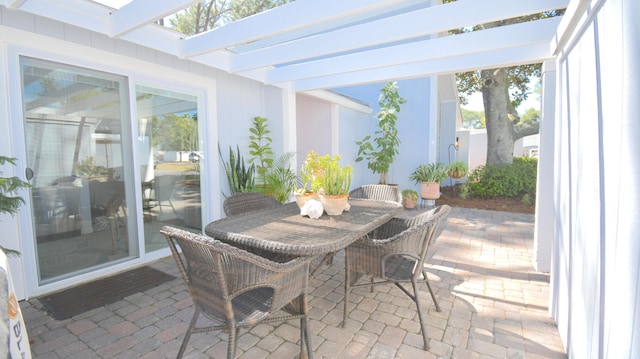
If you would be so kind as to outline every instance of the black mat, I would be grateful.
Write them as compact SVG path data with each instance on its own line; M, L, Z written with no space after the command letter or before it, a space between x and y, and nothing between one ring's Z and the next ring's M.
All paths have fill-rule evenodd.
M153 288L165 282L175 279L175 277L158 270L145 266L109 277L97 280L59 292L39 298L40 301L45 307L53 318L57 320L64 320L92 309L98 308L107 304L113 303L133 294Z

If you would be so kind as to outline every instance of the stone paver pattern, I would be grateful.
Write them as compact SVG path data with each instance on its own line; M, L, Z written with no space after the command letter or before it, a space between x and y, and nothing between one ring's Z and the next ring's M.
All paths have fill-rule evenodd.
M394 286L376 286L372 293L366 288L354 290L349 303L351 310L345 327L341 326L343 302L344 258L339 252L331 264L310 281L310 309L312 344L315 358L420 358L531 359L566 358L557 328L548 313L549 297L549 274L535 272L532 264L533 254L534 219L533 215L457 208L453 208L431 248L426 270L442 310L437 313L425 284L420 287L430 339L430 351L423 350L417 313L413 302ZM37 358L175 358L193 312L191 300L173 259L169 257L150 264L155 268L175 275L176 279L144 292L129 296L118 302L60 321L51 318L36 297L20 303L30 339L33 356ZM299 352L299 321L291 321L274 325L260 324L250 329L241 331L238 343L238 359L275 359L296 357ZM227 335L222 333L193 334L184 358L226 358Z

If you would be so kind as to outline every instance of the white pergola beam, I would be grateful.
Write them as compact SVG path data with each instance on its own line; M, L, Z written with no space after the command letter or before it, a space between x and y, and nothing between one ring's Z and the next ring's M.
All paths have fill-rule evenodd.
M184 40L181 44L181 56L187 58L211 51L230 47L286 32L311 26L379 8L401 2L403 0L325 0L321 1L313 0L298 0L261 13L242 19L194 36Z
M134 0L113 12L110 17L110 37L119 37L126 33L130 32L143 26L154 22L161 18L171 15L200 1L201 0L176 0L168 1L146 0Z
M276 65L365 48L439 33L455 28L462 28L484 23L562 8L567 5L568 0L526 0L515 2L511 0L492 0L473 11L464 11L469 7L477 4L477 0L459 0L455 2L423 9L337 30L321 35L308 37L285 43L238 54L232 60L230 71L237 72L259 67ZM451 14L457 15L452 19Z
M507 67L525 64L538 63L549 59L549 53L548 44L539 43L531 45L480 53L467 54L451 58L443 58L395 66L357 71L349 73L332 75L299 80L290 82L287 86L294 91L304 92L313 90L328 89L372 83L403 79L424 77L485 69Z
M266 79L266 83L275 83L291 81L307 78L327 76L355 71L400 65L442 58L447 58L474 53L479 53L539 43L549 44L549 40L554 34L560 18L557 17L505 26L453 36L445 37L399 45L297 64L269 69Z

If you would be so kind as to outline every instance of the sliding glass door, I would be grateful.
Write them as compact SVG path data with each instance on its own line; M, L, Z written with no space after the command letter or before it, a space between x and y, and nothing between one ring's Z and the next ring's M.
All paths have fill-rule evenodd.
M148 86L137 85L136 90L136 103L138 127L137 149L142 193L145 252L150 252L167 246L167 242L158 230L164 225L170 225L201 232L202 224L201 217L200 168L203 155L199 148L197 97L190 94Z
M63 278L101 268L138 255L137 244L135 240L131 209L135 203L130 196L131 160L125 153L130 152L129 109L126 77L27 58L22 58L21 63L28 170L32 173L31 184L35 248L39 283L44 284Z
M166 250L167 242L159 233L161 226L170 225L198 232L202 229L200 172L204 154L200 148L198 117L198 95L183 91L147 85L135 85L135 94L129 95L128 77L47 61L23 57L20 62L23 94L24 122L28 173L33 174L30 179L34 234L33 241L38 282L40 286L137 258L155 258L157 250Z

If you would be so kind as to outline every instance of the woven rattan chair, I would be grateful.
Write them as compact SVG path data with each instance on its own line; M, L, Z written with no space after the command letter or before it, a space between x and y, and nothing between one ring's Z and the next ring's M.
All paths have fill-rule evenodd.
M410 219L395 218L381 227L381 231L375 232L383 237L377 238L362 238L346 248L345 257L345 291L343 321L343 327L346 322L349 292L354 288L384 284L394 284L412 299L416 305L421 326L425 351L429 348L425 321L419 299L418 282L422 276L436 306L436 311L440 310L424 269L424 265L429 245L435 234L440 220L450 212L450 206L441 206ZM365 283L358 283L358 278L364 275L376 279ZM413 292L411 292L400 283L412 283ZM357 276L353 280L352 275Z
M295 319L300 319L301 336L299 349L303 355L305 342L308 357L312 358L306 298L310 257L299 257L285 263L275 262L221 242L212 238L165 226L161 231L165 236L195 305L195 312L178 353L177 358L181 358L192 333L200 333L215 330L225 330L229 335L227 359L235 358L239 328L255 326L256 324ZM200 314L215 322L206 326L196 327ZM182 256L178 251L177 246L182 250ZM284 310L277 315L280 309Z
M275 199L265 194L253 192L244 192L242 193L233 194L224 200L223 207L226 216L236 215L258 210L278 206L282 204Z
M349 197L352 198L358 198L378 200L393 201L393 202L402 203L402 196L400 191L399 186L386 185L374 184L369 185L364 185L354 189L351 191Z

